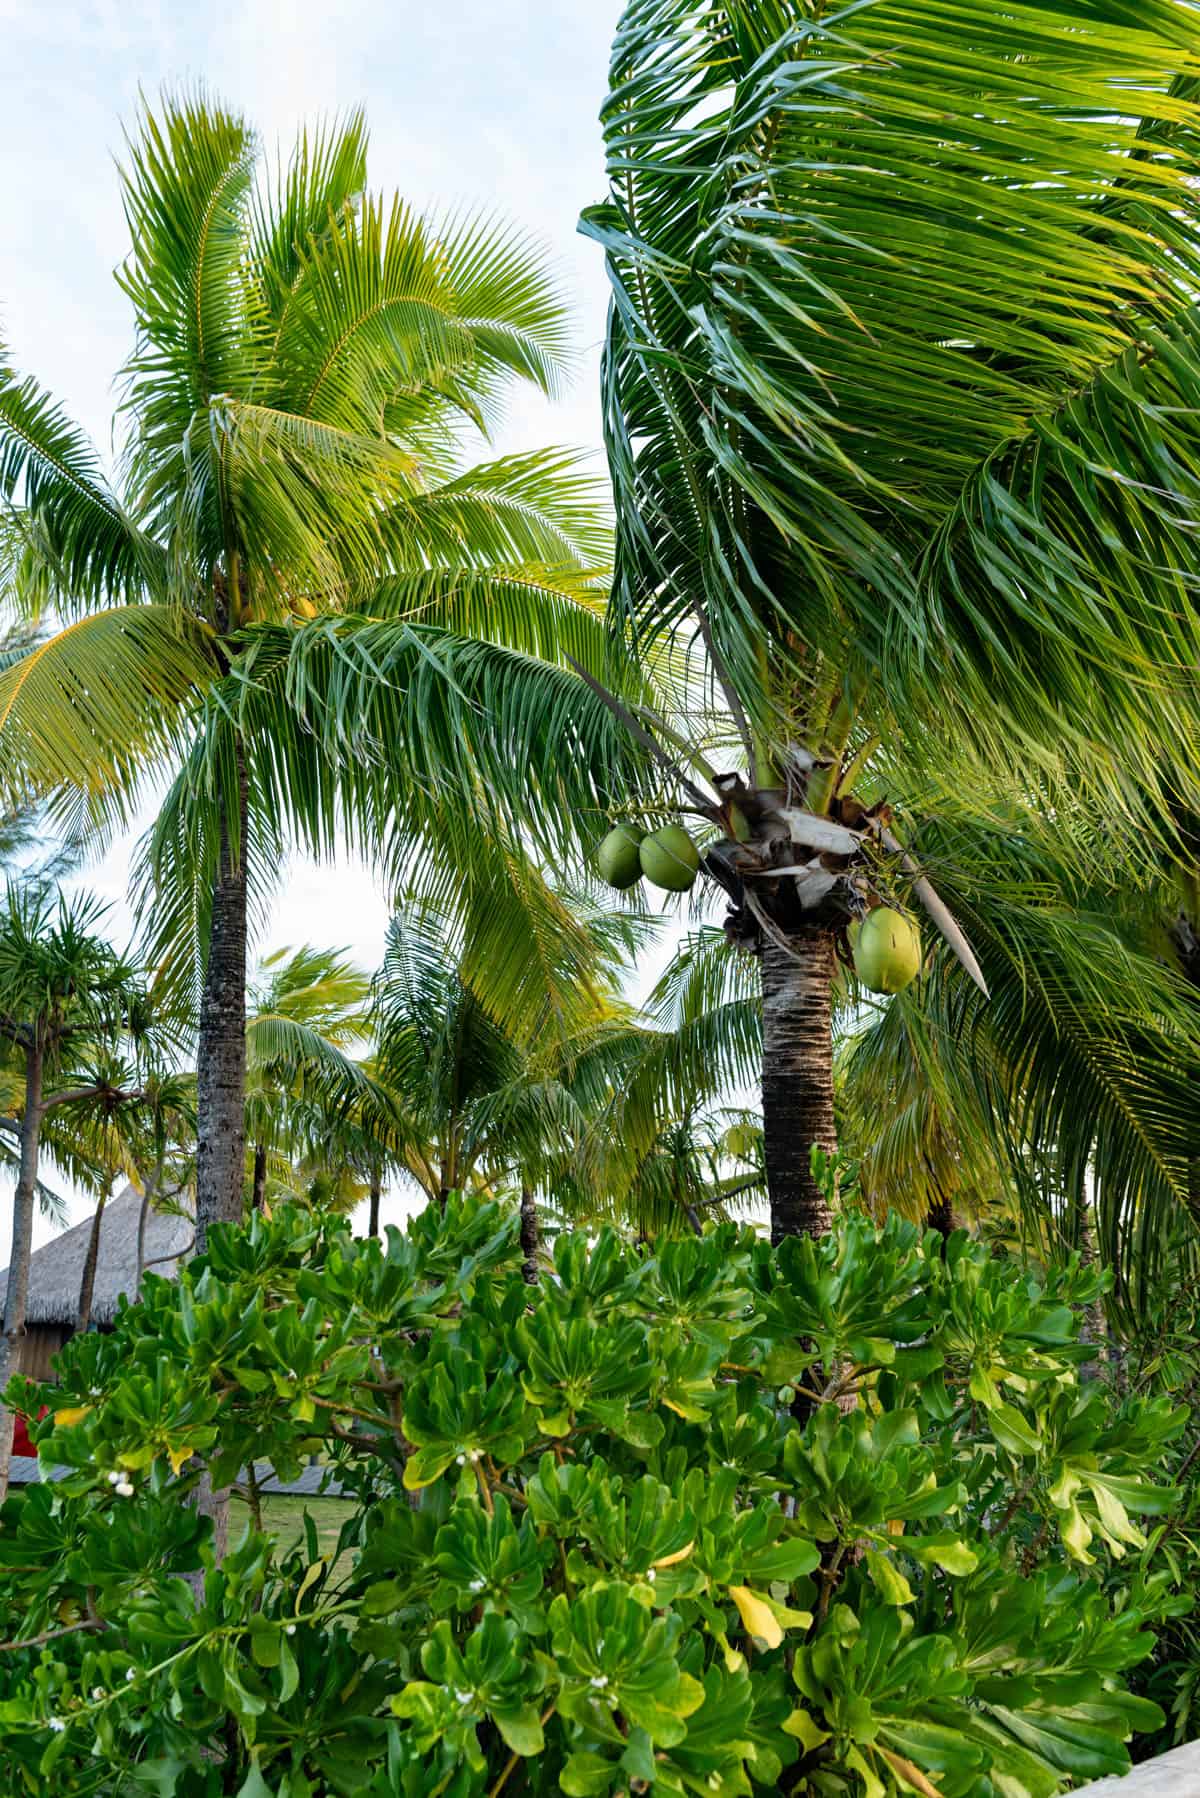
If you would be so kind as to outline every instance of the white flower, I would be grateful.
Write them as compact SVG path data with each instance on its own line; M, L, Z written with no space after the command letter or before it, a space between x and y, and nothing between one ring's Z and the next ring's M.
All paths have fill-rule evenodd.
M134 1494L134 1485L127 1479L121 1479L116 1483L115 1488L116 1494L124 1498L131 1498Z
M115 1486L121 1481L122 1477L121 1472L114 1470L110 1470L107 1475L107 1480L110 1485Z
M136 1669L132 1666L126 1669L125 1676L126 1682L132 1683L136 1676Z
M91 1694L92 1698L97 1701L102 1700L106 1695L103 1687L99 1686L93 1686Z
M465 1454L460 1452L455 1457L457 1465L461 1466L465 1465L466 1458Z
M58 1733L64 1732L68 1725L61 1719L56 1717L52 1717L47 1720L49 1729L53 1732Z
M290 1623L285 1626L285 1633L289 1636L294 1636L296 1632L296 1626L294 1623Z
M591 1677L590 1686L597 1691L606 1689L609 1683L608 1677L602 1674Z
M472 1464L478 1463L482 1458L482 1452L476 1449L470 1450L469 1458Z
M655 1568L651 1567L646 1571L645 1576L646 1581L652 1584L655 1583L657 1575Z
M454 1696L460 1705L464 1706L468 1705L472 1702L473 1696L472 1692L466 1691L455 1690Z
M482 1592L485 1588L486 1582L481 1578L474 1578L469 1583L469 1590L474 1593Z
M89 1397L97 1398L102 1396L102 1388L94 1386L89 1389Z

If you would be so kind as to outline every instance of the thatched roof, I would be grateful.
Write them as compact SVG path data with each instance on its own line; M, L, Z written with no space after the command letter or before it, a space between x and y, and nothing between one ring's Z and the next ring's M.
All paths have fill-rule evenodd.
M91 1216L38 1249L31 1257L27 1317L28 1324L74 1324L77 1315L80 1284L92 1226ZM92 1313L94 1323L107 1323L114 1318L120 1293L132 1294L136 1271L137 1233L141 1194L131 1185L107 1202L102 1219ZM154 1211L152 1206L147 1221L145 1255L153 1273L169 1277L175 1270L176 1258L187 1249L195 1230L191 1219ZM6 1288L7 1270L0 1272L0 1296Z

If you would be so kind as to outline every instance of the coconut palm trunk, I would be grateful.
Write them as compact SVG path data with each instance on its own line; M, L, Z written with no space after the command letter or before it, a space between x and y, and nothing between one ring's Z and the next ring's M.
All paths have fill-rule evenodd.
M380 1231L380 1206L382 1190L382 1178L378 1168L373 1167L371 1171L370 1184L368 1235L373 1238L378 1238Z
M833 1101L831 1029L831 992L834 962L833 936L825 930L792 937L787 945L767 938L761 952L763 1019L762 1092L765 1160L773 1243L793 1234L820 1235L830 1227L831 1217L826 1197L812 1174L811 1153L814 1144L831 1154L836 1147Z
M238 748L236 830L231 832L227 814L222 821L218 867L213 889L211 929L200 1011L197 1059L197 1182L196 1253L205 1253L208 1228L216 1221L240 1221L243 1208L245 1138L244 1105L246 1065L245 1023L247 956L247 890L246 867L247 783L244 758Z
M254 1153L251 1209L255 1212L262 1211L265 1200L267 1169L267 1146L261 1142L256 1144Z
M137 1235L134 1298L140 1301L142 1284L146 1266L146 1240L151 1204L161 1185L163 1176L165 1157L160 1154L152 1173L146 1182L139 1209Z
M41 1043L36 1037L26 1048L25 1100L20 1126L20 1153L18 1178L14 1194L12 1247L5 1300L3 1339L0 1343L0 1394L13 1374L20 1371L20 1344L25 1332L31 1250L41 1134L44 1061ZM12 1413L0 1403L0 1503L7 1495L15 1420Z
M90 1327L99 1249L103 1218L110 1191L106 1188L100 1194L92 1222L84 1265L82 1272L75 1327L77 1332L86 1332Z
M520 1210L520 1241L523 1257L523 1277L528 1284L536 1284L538 1277L538 1257L540 1242L540 1234L536 1204L532 1190L524 1184L521 1191Z

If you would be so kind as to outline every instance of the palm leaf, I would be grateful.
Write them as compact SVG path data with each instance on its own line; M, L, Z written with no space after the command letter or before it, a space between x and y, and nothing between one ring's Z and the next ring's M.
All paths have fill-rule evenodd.
M753 723L767 736L802 649L865 657L888 674L888 701L932 759L960 731L986 766L1079 780L1122 809L1131 777L1155 791L1196 788L1197 559L1188 521L1197 501L1190 425L1197 399L1194 63L1200 28L1189 9L1158 0L1134 11L1091 0L1071 11L1030 0L999 13L979 0L873 1L819 14L788 1L749 8L738 0L631 0L617 35L605 118L611 198L584 221L608 252L615 297L606 364L606 423L620 515L616 600L627 626L644 638L698 627ZM767 644L794 664L763 682Z
M204 628L168 607L147 604L87 614L52 638L24 651L0 673L0 780L11 795L48 794L64 788L81 790L106 804L114 817L124 816L131 787L180 744L198 694L213 672L212 652Z
M48 604L64 607L137 596L147 583L158 585L163 575L161 552L139 533L108 486L95 451L57 403L31 378L18 379L0 348L0 497L6 508L3 527L6 533L7 593L20 608L35 615Z

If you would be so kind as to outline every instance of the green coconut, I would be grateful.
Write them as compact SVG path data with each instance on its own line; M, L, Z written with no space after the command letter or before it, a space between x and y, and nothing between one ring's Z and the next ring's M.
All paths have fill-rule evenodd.
M878 907L868 913L856 935L853 946L853 960L858 977L869 990L883 994L894 994L904 989L918 974L922 961L921 937L915 923L909 916L890 907Z
M694 883L699 865L699 852L686 831L678 825L669 825L642 839L639 852L641 871L652 884L667 891L680 892L689 890Z
M618 890L625 890L633 886L641 876L639 849L644 833L629 824L621 824L612 829L603 839L597 853L597 864L601 876L607 884Z

